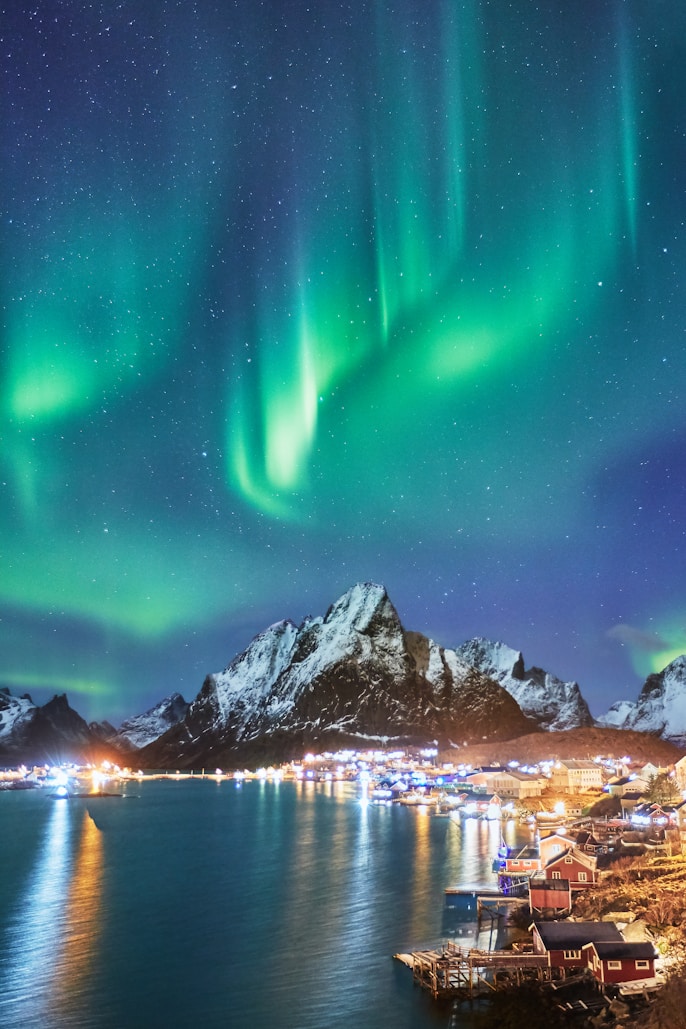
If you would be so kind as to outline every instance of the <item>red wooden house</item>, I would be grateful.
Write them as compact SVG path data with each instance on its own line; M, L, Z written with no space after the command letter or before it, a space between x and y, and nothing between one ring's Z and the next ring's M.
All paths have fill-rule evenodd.
M501 870L508 875L521 876L529 875L540 870L542 866L540 854L538 847L531 845L527 845L518 850L507 851L509 852L501 861Z
M597 881L597 860L595 856L581 851L573 847L550 859L545 866L544 871L546 878L555 879L565 879L569 881L572 890L584 889L594 885Z
M588 967L589 959L583 948L595 940L599 943L624 944L624 937L613 922L554 922L534 921L530 927L533 939L533 950L535 954L547 954L549 967L565 971L582 969Z
M594 940L584 945L583 950L588 965L598 982L615 984L645 980L653 980L655 976L655 961L657 953L652 943L600 941Z

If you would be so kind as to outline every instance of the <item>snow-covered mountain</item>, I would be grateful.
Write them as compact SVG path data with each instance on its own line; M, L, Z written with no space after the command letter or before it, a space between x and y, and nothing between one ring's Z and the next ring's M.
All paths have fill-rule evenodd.
M109 740L112 744L124 750L135 750L140 749L161 737L168 729L182 720L188 711L189 705L179 693L175 692L144 713L126 720L121 725L118 731L113 730Z
M0 688L0 747L6 747L14 738L18 738L25 733L35 717L36 706L27 693L20 698L12 697L8 688Z
M118 755L116 748L106 746L103 741L104 731L99 727L90 727L81 716L70 707L65 695L56 696L43 706L36 706L28 694L18 698L13 697L7 689L0 689L0 758L9 762L40 763L60 763L71 760L84 762L99 758L117 759Z
M149 764L188 767L231 762L239 754L257 760L292 756L311 747L433 741L449 742L509 738L536 727L507 691L452 650L442 648L421 634L405 631L383 586L360 582L334 603L324 617L308 618L299 626L284 620L265 629L224 671L208 675L185 718L139 756Z
M648 676L635 704L621 702L613 706L603 720L603 724L654 734L686 747L686 655L680 655L660 672ZM623 716L623 720L613 723L606 720L614 715L618 719Z
M537 667L526 669L522 654L502 644L475 637L455 649L443 648L422 634L405 630L383 586L360 582L332 605L324 617L306 618L300 626L285 620L268 627L222 671L207 676L197 697L190 705L177 693L116 729L107 723L86 724L61 695L39 708L28 695L18 698L0 688L0 758L9 762L102 758L109 746L112 760L129 764L133 754L138 767L209 767L274 761L329 747L439 742L441 746L512 738L536 730L563 730L595 724L576 682L563 682ZM660 673L648 678L636 703L618 702L596 725L651 733L686 746L686 656L680 657Z
M474 667L503 686L516 700L524 714L535 719L542 729L558 731L593 725L593 718L576 682L565 682L537 667L526 669L522 653L514 650L504 644L477 637L466 642L457 648L457 654Z

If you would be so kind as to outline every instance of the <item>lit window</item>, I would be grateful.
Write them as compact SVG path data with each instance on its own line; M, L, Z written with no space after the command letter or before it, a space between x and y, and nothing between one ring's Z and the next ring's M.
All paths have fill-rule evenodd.
M581 950L564 950L563 955L565 960L579 960L581 957Z

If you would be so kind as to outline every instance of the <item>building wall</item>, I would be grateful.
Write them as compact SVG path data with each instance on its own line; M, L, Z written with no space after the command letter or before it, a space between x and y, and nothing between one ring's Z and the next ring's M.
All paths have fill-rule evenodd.
M567 855L547 865L545 871L547 878L555 879L557 878L568 879L572 888L577 890L595 884L596 873L594 868L578 860L572 856L571 862L564 860ZM580 878L585 874L585 879Z
M609 967L612 962L604 961L602 964L601 976L596 976L606 983L618 983L627 982L639 979L650 978L654 977L654 962L648 960L648 968L637 969L635 959L626 959L621 961L616 962L621 968L613 968Z

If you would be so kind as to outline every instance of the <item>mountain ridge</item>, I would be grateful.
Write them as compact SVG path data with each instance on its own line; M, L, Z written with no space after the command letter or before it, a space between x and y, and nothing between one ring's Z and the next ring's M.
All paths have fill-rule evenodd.
M47 752L110 750L123 764L135 758L140 767L194 767L280 760L299 755L310 749L336 749L341 746L398 746L435 743L456 750L494 740L514 739L532 732L556 733L595 727L640 731L686 745L686 657L679 658L660 673L648 677L636 703L622 702L594 721L577 682L565 682L535 666L527 669L521 652L478 636L454 648L442 647L420 632L404 628L384 586L361 581L337 599L322 616L307 616L299 626L286 618L265 628L221 671L208 674L194 700L188 703L176 692L142 714L126 720L117 731L108 722L86 724L62 696L37 709L28 695L14 699L8 689L0 690L0 757Z
M280 758L317 746L329 749L338 745L402 745L474 735L501 738L533 726L506 690L444 648L415 633L407 635L384 587L373 583L358 583L329 607L324 617L306 618L300 626L280 621L260 634L222 672L209 674L185 719L143 752L142 758L164 766L174 756L181 768L196 765L199 759L220 763L239 758Z

